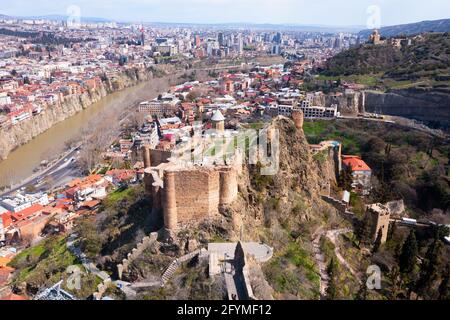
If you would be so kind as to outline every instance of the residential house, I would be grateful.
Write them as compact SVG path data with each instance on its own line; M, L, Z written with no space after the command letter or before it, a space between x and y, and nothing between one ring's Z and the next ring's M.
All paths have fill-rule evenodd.
M352 189L357 193L363 195L369 195L371 188L371 181L372 171L370 167L358 156L346 155L342 155L342 163L344 167L351 170L353 180L352 185Z

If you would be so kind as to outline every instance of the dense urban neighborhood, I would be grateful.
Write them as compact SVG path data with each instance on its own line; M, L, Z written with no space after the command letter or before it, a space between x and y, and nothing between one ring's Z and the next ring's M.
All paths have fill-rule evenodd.
M299 299L384 300L449 299L450 259L450 150L447 113L450 39L447 32L425 32L384 36L383 29L370 30L369 37L353 32L307 31L263 28L211 27L207 25L152 25L144 23L80 22L75 25L68 19L0 17L0 236L0 300L260 300ZM24 165L30 174L15 172L15 154L58 126L63 126L79 114L84 114L83 123L57 147L54 133L46 141L53 149ZM420 103L437 113L402 109ZM370 287L368 277L380 273L378 285ZM391 56L396 62L416 59L417 65L390 63ZM100 109L99 103L112 104Z

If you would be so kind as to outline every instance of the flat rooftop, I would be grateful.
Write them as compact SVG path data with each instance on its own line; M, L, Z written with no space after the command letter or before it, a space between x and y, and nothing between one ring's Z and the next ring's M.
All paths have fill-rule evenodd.
M249 254L255 257L258 262L266 262L272 258L273 254L273 248L265 244L254 242L243 242L242 245L245 253ZM234 259L234 254L236 249L237 243L208 243L208 253L215 253L220 256L225 257L226 255L227 259Z

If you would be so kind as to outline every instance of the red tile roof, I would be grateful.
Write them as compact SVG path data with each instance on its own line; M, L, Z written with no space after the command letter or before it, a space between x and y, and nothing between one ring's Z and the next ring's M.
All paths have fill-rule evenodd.
M90 200L92 201L87 201L82 203L81 206L82 207L88 208L90 209L94 208L100 204L101 202L98 200Z
M3 225L4 229L5 228L9 227L12 223L11 212L8 211L0 215L0 219L2 219Z
M11 215L13 220L16 222L17 221L23 220L28 218L29 217L42 211L45 208L41 205L39 204L35 204L30 207L16 213L14 213Z
M11 275L15 270L14 268L8 267L0 267L0 286L1 286L5 285L8 281ZM1 297L0 299L1 301Z
M352 156L344 155L342 156L344 165L348 167L349 166L350 166L352 171L371 171L371 168L358 156Z
M11 260L10 258L2 257L0 255L0 268L3 268L7 266L7 265Z

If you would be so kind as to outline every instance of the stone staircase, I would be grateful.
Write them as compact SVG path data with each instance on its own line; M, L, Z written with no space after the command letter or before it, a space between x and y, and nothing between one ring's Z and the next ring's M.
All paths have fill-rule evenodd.
M162 276L162 286L164 286L170 279L181 265L181 264L190 260L199 255L202 251L203 250L195 250L195 251L176 259L167 267Z

